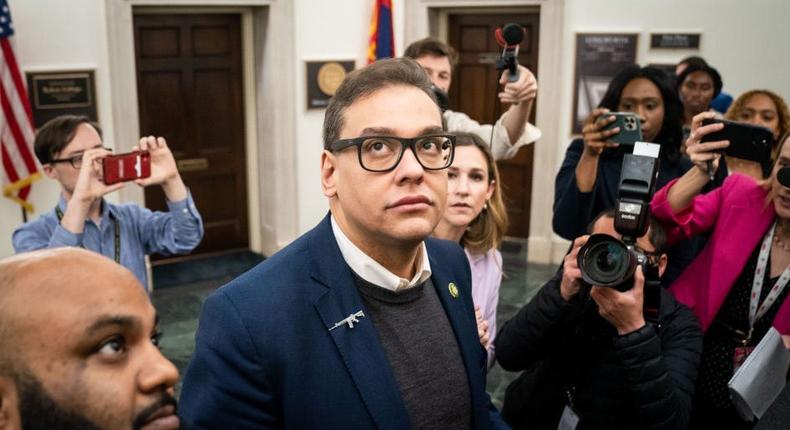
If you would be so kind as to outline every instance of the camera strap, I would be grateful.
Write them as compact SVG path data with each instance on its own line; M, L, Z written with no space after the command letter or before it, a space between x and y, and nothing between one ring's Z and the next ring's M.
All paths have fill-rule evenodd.
M656 327L660 326L659 322L661 298L661 291L662 287L658 273L658 268L648 266L645 274L645 281L643 293L643 315L647 323L651 323Z
M747 343L751 338L755 324L758 319L765 315L778 298L790 280L790 267L785 268L780 277L773 286L761 304L759 302L762 290L767 263L770 253L772 239L774 235L777 223L775 222L769 230L762 242L756 266L750 298L749 311L749 331L747 337Z
M121 253L120 234L120 222L111 214L109 214L109 218L113 221L114 227L114 250L115 252L114 259L116 263L120 264ZM59 223L61 222L64 215L62 211L59 206L55 206L55 210ZM80 246L83 248L85 247L82 245Z

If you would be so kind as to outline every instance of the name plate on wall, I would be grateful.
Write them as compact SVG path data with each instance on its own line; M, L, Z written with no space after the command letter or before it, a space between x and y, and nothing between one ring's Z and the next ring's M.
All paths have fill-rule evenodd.
M697 33L667 33L665 34L651 34L651 48L670 49L699 49L701 35Z
M331 98L347 74L354 70L354 60L348 60L344 61L338 60L333 61L306 61L306 69L307 83L306 81L307 105L307 109L315 109L326 108Z
M84 71L54 72L31 72L26 74L27 78L29 96L33 113L33 118L36 129L40 127L49 120L55 117L66 114L75 115L85 115L93 121L98 121L95 94L95 86L94 73L91 69Z

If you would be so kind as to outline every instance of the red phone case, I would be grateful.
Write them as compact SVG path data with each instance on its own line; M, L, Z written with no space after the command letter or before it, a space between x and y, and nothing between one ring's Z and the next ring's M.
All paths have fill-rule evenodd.
M146 178L150 176L150 154L146 151L136 151L128 153L108 156L102 159L103 175L103 180L105 184L110 185L120 182L129 181L140 178Z

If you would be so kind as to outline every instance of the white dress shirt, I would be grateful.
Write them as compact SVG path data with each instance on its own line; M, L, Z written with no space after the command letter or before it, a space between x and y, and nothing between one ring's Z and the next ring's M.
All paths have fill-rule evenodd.
M411 280L399 277L380 264L357 247L341 230L333 216L331 216L331 224L336 241L343 257L346 262L355 273L367 282L393 291L397 291L424 283L432 274L429 261L427 257L427 250L424 240L420 246L420 250L417 256L418 261L415 265L418 269Z

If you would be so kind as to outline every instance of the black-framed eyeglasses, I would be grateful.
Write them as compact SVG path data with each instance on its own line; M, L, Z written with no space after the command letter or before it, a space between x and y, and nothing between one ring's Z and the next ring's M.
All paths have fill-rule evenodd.
M427 170L441 170L450 166L453 162L455 143L455 136L450 134L432 134L410 138L405 138L393 136L365 136L349 139L338 140L331 144L329 150L334 151L339 151L352 146L356 146L360 165L363 169L373 172L387 172L395 169L401 160L407 147L411 149L420 165Z
M58 159L54 159L49 162L49 164L55 164L60 163L69 162L74 169L80 169L82 165L83 154L79 154L68 158ZM111 151L111 149L106 147L102 148L108 151Z

